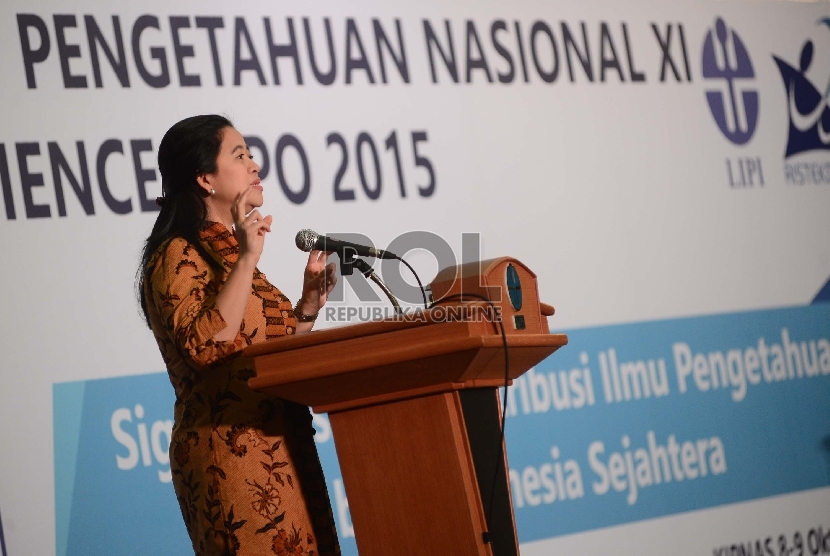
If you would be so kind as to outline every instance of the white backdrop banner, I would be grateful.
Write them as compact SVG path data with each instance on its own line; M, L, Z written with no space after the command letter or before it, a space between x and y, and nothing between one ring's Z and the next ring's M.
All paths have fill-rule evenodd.
M349 233L404 256L427 282L447 261L513 255L538 274L541 299L557 307L550 327L569 334L570 343L508 389L507 439L513 497L523 554L617 551L622 554L830 554L830 319L830 217L830 11L825 3L528 1L246 3L190 2L110 6L87 0L69 2L6 0L0 6L0 111L0 226L4 232L3 315L4 381L0 396L0 549L3 554L182 554L188 546L167 473L172 395L155 342L140 318L133 289L140 248L154 221L160 186L154 155L165 129L193 113L223 113L235 121L262 167L266 212L276 218L259 268L293 300L299 293L305 255L293 246L293 235L304 227L326 234ZM363 321L385 306L364 284L350 278L323 315L322 328ZM325 415L314 419L345 554L356 554L348 507ZM394 282L396 270L377 264L380 274ZM409 278L397 280L400 290L413 291Z

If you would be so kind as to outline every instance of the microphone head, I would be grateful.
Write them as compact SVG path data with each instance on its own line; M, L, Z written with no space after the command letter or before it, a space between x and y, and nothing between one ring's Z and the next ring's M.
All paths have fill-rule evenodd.
M314 249L314 246L320 235L312 230L308 229L302 229L295 235L295 244L301 251L310 252Z

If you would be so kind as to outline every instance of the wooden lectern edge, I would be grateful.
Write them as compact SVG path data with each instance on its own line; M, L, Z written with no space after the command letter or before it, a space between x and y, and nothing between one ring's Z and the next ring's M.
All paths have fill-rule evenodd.
M295 352L276 354L281 360L281 364L269 364L261 358L256 359L264 367L258 376L249 380L249 386L274 397L280 397L310 406L318 413L339 412L471 388L501 388L505 382L503 370L495 370L493 366L500 367L503 348L500 337L484 340L479 337L477 341L478 345L471 350L460 348L460 342L450 342L455 351L450 351L446 356L451 357L457 354L475 352L473 358L479 361L475 370L471 368L436 384L404 379L400 386L396 386L396 366L409 364L423 357L423 350L408 350L413 354L404 361L391 362L386 355L380 354L375 361L357 358L353 362L358 368L352 371L345 371L341 368L333 369L330 364L325 366L328 372L322 376L295 381L286 372L267 370L284 366L286 361L299 357ZM523 373L531 365L537 363L567 343L567 336L561 335L543 335L546 346L541 346L533 336L509 337L509 346L515 349L515 356L510 359L511 363L508 384ZM390 387L352 397L354 391L349 387L351 394L339 395L333 392L309 395L328 380L351 381L369 368L375 368L375 380L384 377ZM299 368L291 371L308 374L309 370ZM314 367L306 357L305 366ZM465 359L472 362L471 356L466 354ZM311 389L308 393L303 393L307 387Z
M451 382L403 391L392 392L345 402L340 402L311 406L315 414L333 413L392 402L455 391L472 388L498 388L504 386L504 379L484 379L482 380L471 380L463 382ZM512 384L513 380L508 380L508 386Z
M248 380L249 387L256 390L304 380L317 379L356 371L372 366L387 365L422 359L426 346L422 344L412 349L390 349L389 351L353 352L344 351L342 356L338 357L335 364L320 367L314 360L300 358L302 349L295 350L298 363L278 373L259 374L263 367L267 367L270 362L286 357L289 353L282 351L267 355L259 355L254 362L254 367L258 374ZM496 349L504 347L501 336L475 336L461 340L455 339L431 341L428 345L430 355L441 355L474 349ZM539 347L540 340L548 346L557 348L567 344L567 336L563 334L544 334L540 335L507 335L508 350L528 346ZM316 349L337 350L336 346L329 344Z

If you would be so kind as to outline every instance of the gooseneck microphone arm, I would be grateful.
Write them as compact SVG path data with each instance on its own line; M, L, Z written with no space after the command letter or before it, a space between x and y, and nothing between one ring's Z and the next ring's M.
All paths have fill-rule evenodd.
M400 315L404 314L396 298L384 283L377 276L373 268L361 259L355 259L353 264L364 276L374 282L386 295L395 309L396 314Z

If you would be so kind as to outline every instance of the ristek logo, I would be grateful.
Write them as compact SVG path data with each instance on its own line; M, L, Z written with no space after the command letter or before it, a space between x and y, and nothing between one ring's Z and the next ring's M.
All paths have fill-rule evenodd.
M757 90L739 88L740 81L754 79L755 75L752 63L744 43L733 29L728 29L723 19L718 16L714 30L710 29L705 38L702 56L702 74L704 79L725 81L728 92L728 99L721 90L713 90L705 91L710 110L720 130L729 141L737 145L746 144L754 134L757 125L759 112L759 96Z
M812 40L807 39L802 47L797 68L777 56L773 55L782 77L786 91L789 122L788 138L785 159L803 152L818 150L830 150L830 110L828 106L828 96L830 96L830 83L823 93L810 79L807 75L814 60L815 48ZM830 19L822 19L816 23L830 28Z
M821 54L827 52L830 38L825 29L830 29L830 18L824 18L817 21L800 47L797 65L792 65L781 57L773 55L773 59L777 65L784 84L788 122L787 142L784 158L784 176L787 185L804 186L830 186L830 162L827 155L830 150L830 109L828 105L830 94L830 60Z

